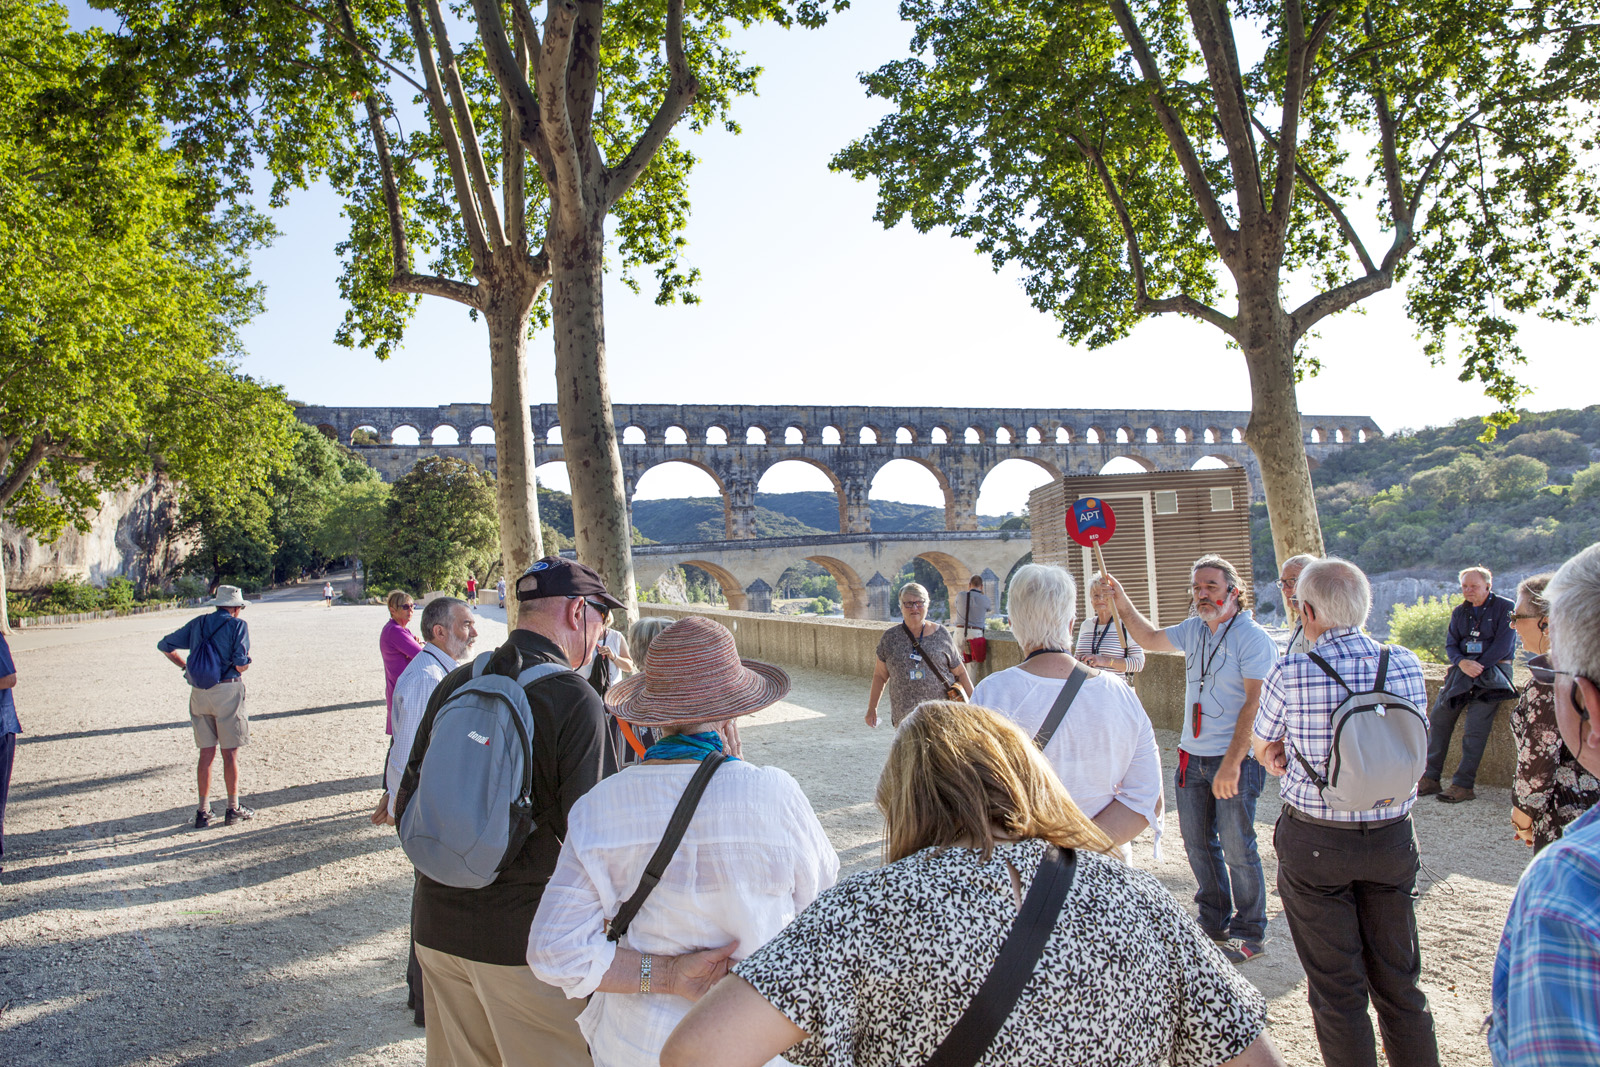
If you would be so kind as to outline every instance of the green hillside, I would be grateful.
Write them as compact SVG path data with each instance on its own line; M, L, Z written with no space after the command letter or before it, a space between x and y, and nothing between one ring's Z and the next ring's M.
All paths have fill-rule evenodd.
M1370 573L1415 569L1450 572L1477 562L1497 571L1556 565L1600 538L1600 420L1599 405L1583 409L1522 414L1520 421L1487 443L1478 439L1484 425L1477 417L1419 431L1406 430L1336 453L1312 473L1327 551L1350 559ZM1255 507L1254 554L1258 575L1271 570L1273 551L1264 506Z

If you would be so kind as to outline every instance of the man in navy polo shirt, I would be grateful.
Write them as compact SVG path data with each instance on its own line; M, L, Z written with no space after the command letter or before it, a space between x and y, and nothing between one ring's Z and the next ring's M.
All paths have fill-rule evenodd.
M198 803L194 825L197 830L209 826L212 820L209 801L212 765L218 748L222 750L224 780L227 793L225 825L254 818L254 811L239 804L237 749L249 742L249 723L245 708L246 690L241 676L251 663L248 626L239 616L245 604L240 588L226 584L218 587L213 613L194 617L183 627L158 641L157 649L187 674L187 664L175 649L193 650L206 642L217 651L222 668L220 681L206 690L191 685L189 708L196 745L199 750L197 771Z
M1198 886L1195 897L1200 925L1236 964L1263 954L1266 935L1266 890L1254 826L1256 803L1265 784L1265 770L1251 755L1251 731L1264 679L1279 657L1276 643L1241 604L1244 592L1238 572L1228 560L1209 553L1192 564L1190 583L1195 614L1173 626L1157 628L1141 615L1114 577L1106 577L1130 636L1148 651L1183 652L1186 664L1185 717L1180 736L1176 791L1181 836Z
M16 712L13 691L17 681L16 667L4 635L0 633L0 864L3 864L4 850L3 828L4 815L12 772L17 734L22 731Z

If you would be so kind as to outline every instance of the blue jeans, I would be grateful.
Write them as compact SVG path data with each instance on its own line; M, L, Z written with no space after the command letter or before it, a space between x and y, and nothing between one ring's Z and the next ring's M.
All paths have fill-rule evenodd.
M1194 899L1199 908L1199 924L1207 934L1257 942L1264 940L1266 927L1264 874L1258 853L1254 822L1256 805L1265 783L1265 769L1250 756L1242 762L1237 795L1227 800L1214 798L1211 784L1223 761L1223 756L1190 756L1176 791L1181 836L1198 886Z

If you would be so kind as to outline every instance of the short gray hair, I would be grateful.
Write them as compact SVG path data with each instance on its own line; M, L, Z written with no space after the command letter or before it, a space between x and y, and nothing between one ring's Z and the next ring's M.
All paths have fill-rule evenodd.
M1307 563L1297 581L1297 593L1303 609L1308 604L1315 610L1318 621L1329 627L1340 628L1359 628L1366 622L1372 603L1370 583L1365 575L1355 564L1338 557L1330 556Z
M1590 546L1570 559L1559 569L1544 591L1550 605L1550 633L1552 646L1559 666L1600 683L1600 542Z
M627 635L627 640L632 657L638 670L643 670L650 645L659 634L677 621L672 617L642 617L632 625Z
M916 582L909 582L900 588L897 602L903 603L910 596L918 596L925 602L931 601L931 597L926 587Z
M1486 585L1492 588L1493 578L1492 572L1487 567L1481 566L1471 566L1461 570L1458 574L1458 583L1463 582L1469 574L1477 574L1482 577Z
M1007 605L1012 631L1019 645L1025 648L1056 648L1070 651L1072 647L1072 627L1076 619L1078 591L1075 580L1065 568L1056 565L1028 564L1018 569L1009 584Z
M1310 564L1316 561L1320 557L1307 553L1301 553L1292 556L1283 562L1279 569L1280 576L1284 571L1294 568L1298 571L1303 569Z
M433 628L443 625L448 631L454 607L459 606L464 607L468 606L464 600L448 596L439 596L428 602L423 611L421 625L423 639L428 642L434 642Z

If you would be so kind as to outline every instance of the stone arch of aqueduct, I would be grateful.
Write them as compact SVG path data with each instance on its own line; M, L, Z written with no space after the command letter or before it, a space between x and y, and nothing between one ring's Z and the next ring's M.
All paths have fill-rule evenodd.
M987 474L1006 460L1027 460L1054 477L1095 473L1120 456L1151 470L1189 469L1206 457L1246 469L1256 499L1263 493L1255 457L1243 440L1249 412L1213 410L989 409L915 407L619 404L613 406L630 505L641 476L658 465L686 463L710 475L723 499L726 541L713 546L657 546L636 552L636 568L647 585L655 570L690 561L721 581L732 605L762 611L784 568L806 558L835 573L850 617L877 617L880 600L869 577L897 573L912 556L934 563L954 591L969 574L996 574L996 586L1028 544L978 530L977 499ZM301 406L297 417L343 443L352 445L359 429L378 442L356 447L386 480L393 480L428 454L456 455L488 470L495 466L491 410L488 404L448 404L435 407ZM756 487L769 468L786 461L801 461L824 472L838 498L840 534L822 538L765 539L747 546L726 543L754 539ZM879 469L896 460L910 460L931 472L944 496L946 534L872 534L868 492ZM1381 437L1380 427L1367 415L1301 416L1306 451L1313 468L1334 451ZM565 461L556 404L531 406L536 464ZM396 433L415 430L417 444L395 444ZM888 568L870 565L880 555Z

